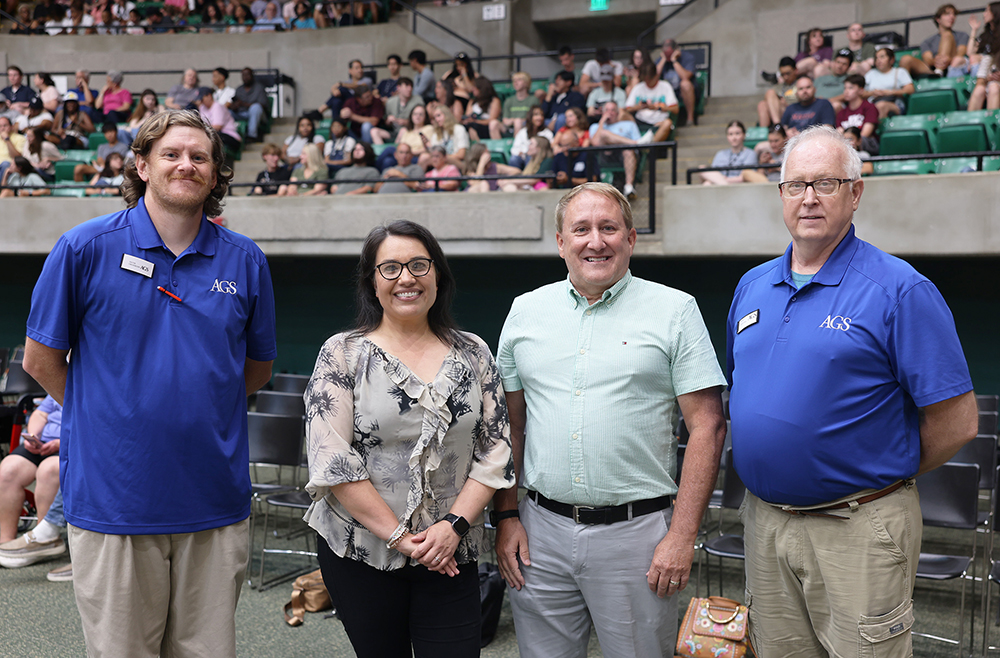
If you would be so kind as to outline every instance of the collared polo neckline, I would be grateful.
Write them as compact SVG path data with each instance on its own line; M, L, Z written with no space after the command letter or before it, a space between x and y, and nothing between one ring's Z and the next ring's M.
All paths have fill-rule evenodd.
M818 272L813 277L809 283L831 286L836 286L840 284L851 262L860 242L855 235L855 226L851 224L849 231L833 251ZM774 269L769 282L773 285L787 283L795 288L791 275L791 257L793 245L790 243L782 257L780 267Z
M168 251L152 220L145 205L145 197L141 197L136 206L129 211L134 238L137 246L142 249L154 249L160 247ZM211 224L203 213L197 237L184 253L193 250L206 256L214 256L216 247ZM175 256L180 257L181 253Z
M600 300L593 304L602 303L608 304L622 293L632 279L631 273L629 268L621 279L603 293ZM578 308L581 303L586 307L591 306L587 298L577 291L574 286L568 275L566 280L568 293L574 304L574 308Z

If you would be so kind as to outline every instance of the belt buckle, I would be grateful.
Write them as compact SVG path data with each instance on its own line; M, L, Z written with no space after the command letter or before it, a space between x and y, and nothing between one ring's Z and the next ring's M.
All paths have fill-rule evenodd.
M574 505L573 510L572 517L575 523L587 523L582 521L581 521L579 517L580 511L593 511L597 508L590 506L584 506Z

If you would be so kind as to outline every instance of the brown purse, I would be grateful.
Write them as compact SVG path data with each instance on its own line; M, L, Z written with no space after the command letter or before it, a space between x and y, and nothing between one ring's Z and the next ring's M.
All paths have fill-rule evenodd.
M292 626L297 626L302 624L304 620L304 612L317 612L332 608L332 601L323 581L320 569L298 577L294 582L291 601L285 604L284 609L285 622Z
M742 658L747 654L749 644L747 634L748 608L728 598L714 596L706 598L692 598L679 631L676 649L677 655L689 658Z

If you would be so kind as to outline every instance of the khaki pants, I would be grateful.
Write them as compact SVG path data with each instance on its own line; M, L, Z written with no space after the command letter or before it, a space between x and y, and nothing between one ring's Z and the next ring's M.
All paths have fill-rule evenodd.
M169 535L115 535L96 533L69 525L69 539L73 560L75 596L82 620L88 656L92 658L181 658L236 658L234 615L248 560L248 519L229 526L193 533Z
M922 534L921 515L916 487L911 482L892 493L862 506L831 512L847 519L792 515L748 493L740 510L745 529L747 592L751 637L759 658L879 656L906 658L911 656L912 596Z

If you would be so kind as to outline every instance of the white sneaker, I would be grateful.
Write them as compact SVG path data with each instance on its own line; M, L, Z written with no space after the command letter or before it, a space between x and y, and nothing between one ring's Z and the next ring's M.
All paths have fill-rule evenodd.
M633 185L627 183L624 187L623 192L624 196L630 201L634 200L637 196Z
M649 130L641 136L639 140L637 140L637 144L648 144L653 142L654 133L653 130Z
M66 545L60 537L46 542L35 541L33 532L29 531L18 538L0 545L0 566L8 568L18 568L30 565L40 561L54 557L66 552Z

